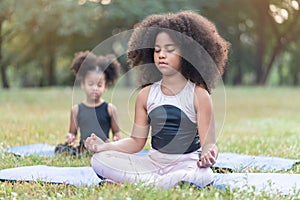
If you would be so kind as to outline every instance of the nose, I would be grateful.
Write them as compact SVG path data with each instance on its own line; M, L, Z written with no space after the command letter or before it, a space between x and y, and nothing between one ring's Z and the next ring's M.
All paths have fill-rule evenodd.
M93 90L97 90L98 88L97 84L96 86L95 84L93 87Z
M165 58L166 56L166 54L164 50L163 49L159 52L159 56L158 54L159 58Z

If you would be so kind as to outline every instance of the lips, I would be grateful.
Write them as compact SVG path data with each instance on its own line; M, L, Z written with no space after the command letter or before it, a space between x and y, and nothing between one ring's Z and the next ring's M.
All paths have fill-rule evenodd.
M99 95L96 93L92 93L92 96L97 97Z
M168 63L160 61L159 64L159 66L168 66Z

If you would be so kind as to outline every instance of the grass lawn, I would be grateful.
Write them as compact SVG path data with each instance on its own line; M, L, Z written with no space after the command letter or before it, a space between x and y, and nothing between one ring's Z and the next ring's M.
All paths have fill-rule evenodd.
M230 87L226 87L226 91L213 93L213 100L215 104L216 120L216 127L218 138L218 144L220 151L255 155L276 156L295 159L300 159L300 124L300 88ZM47 143L53 145L64 142L65 137L68 130L71 105L82 98L82 93L78 91L73 92L72 88L49 88L45 89L13 89L8 91L0 90L0 149L14 146L38 143ZM14 183L0 182L0 199L135 199L254 199L280 199L284 198L291 199L296 199L300 196L284 197L274 194L257 194L253 192L246 193L236 190L221 190L211 187L200 190L187 187L178 187L168 190L164 190L127 184L116 186L108 185L104 187L95 186L91 187L77 187L66 185L47 184L42 182L33 183L19 182ZM32 156L26 157L17 157L0 151L0 169L22 166L35 165L66 166L90 166L90 157L86 156L80 159L71 157L56 156L52 158L45 158ZM136 90L125 88L118 88L107 92L104 98L117 106L119 114L119 119L124 136L127 137L130 133L133 118L134 102L136 95ZM284 173L300 173L300 165ZM149 149L149 144L145 147Z

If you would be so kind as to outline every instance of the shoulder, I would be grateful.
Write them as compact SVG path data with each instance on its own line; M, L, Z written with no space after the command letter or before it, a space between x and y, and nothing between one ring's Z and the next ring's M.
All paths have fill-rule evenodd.
M147 100L150 92L151 86L150 84L149 86L147 86L143 88L138 92L136 100L136 105L138 106L142 105L145 109L146 108Z
M195 96L199 96L200 97L201 96L206 97L210 97L210 95L208 91L204 88L201 86L195 85Z
M77 105L73 105L71 109L72 112L78 112L79 108L79 104L75 104Z
M114 104L110 103L107 103L107 109L110 116L112 116L112 114L117 112L117 108Z
M79 108L79 104L75 104L77 105L73 105L73 108L72 106L71 111L72 115L77 116L78 114Z
M207 106L211 107L212 104L211 97L208 91L202 87L200 86L195 86L194 97L194 101L196 109L201 105L200 107L204 107Z
M140 90L137 96L137 99L147 99L148 95L149 95L150 91L152 85L149 85L145 87Z

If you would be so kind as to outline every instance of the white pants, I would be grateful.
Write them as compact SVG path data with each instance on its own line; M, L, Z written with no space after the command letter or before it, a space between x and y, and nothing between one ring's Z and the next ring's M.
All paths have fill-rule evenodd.
M207 185L213 181L214 175L210 168L199 168L196 162L198 159L198 153L194 152L187 154L164 154L152 149L149 152L148 156L141 156L113 151L106 151L94 154L92 158L92 166L95 172L102 177L110 179L116 182L127 183L143 183L146 185L153 185L162 188L171 188L181 181L187 181L202 186Z

